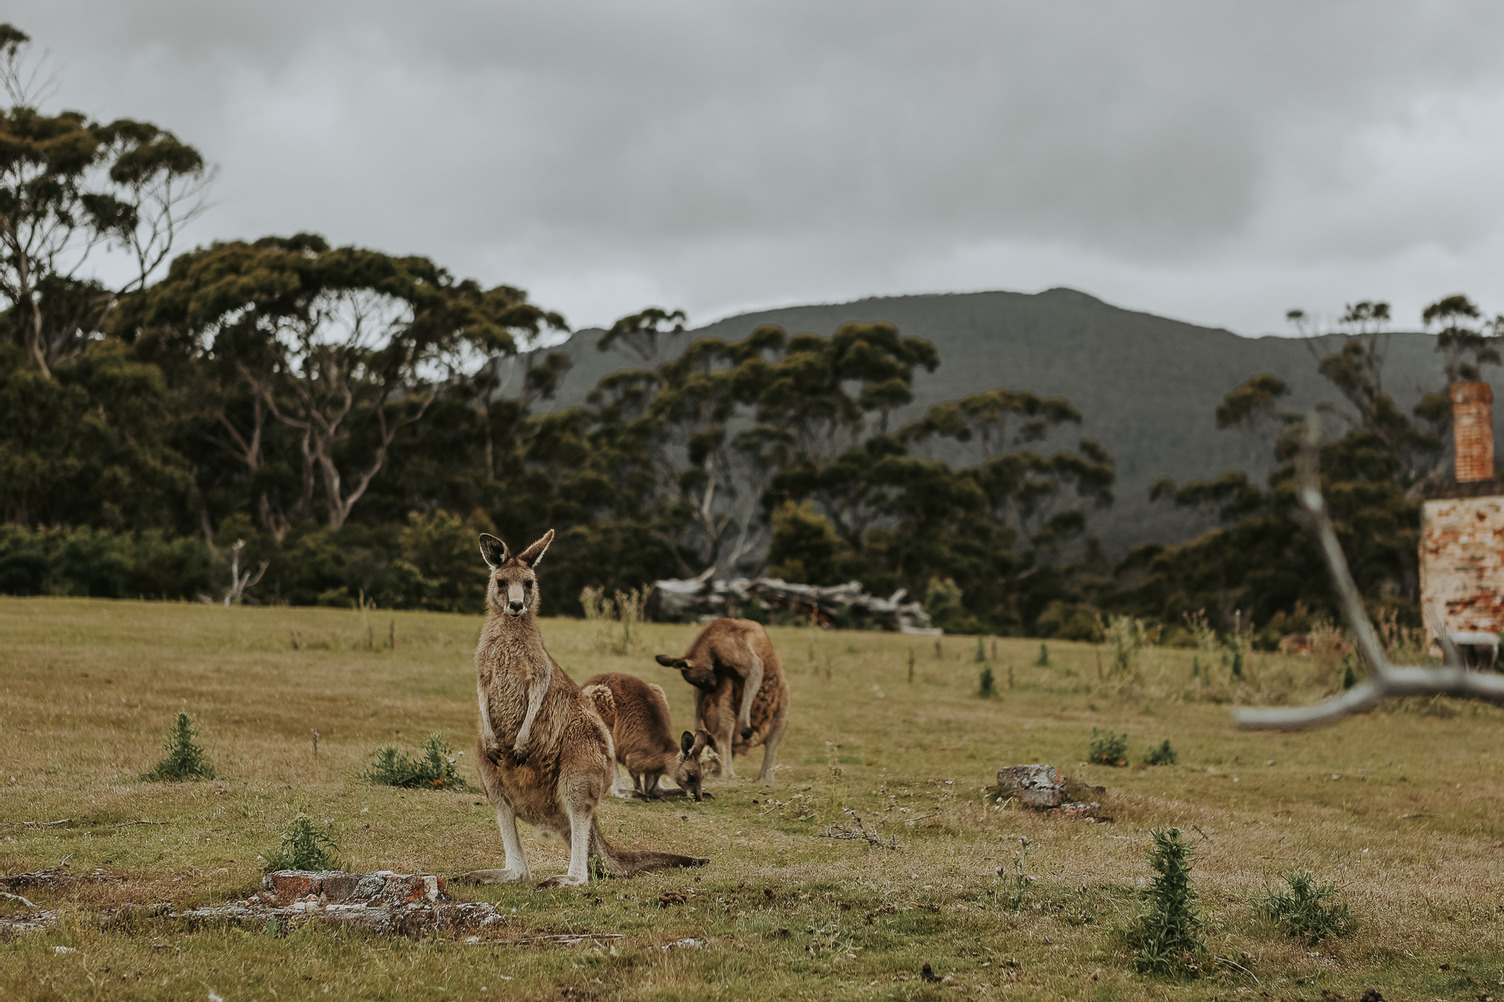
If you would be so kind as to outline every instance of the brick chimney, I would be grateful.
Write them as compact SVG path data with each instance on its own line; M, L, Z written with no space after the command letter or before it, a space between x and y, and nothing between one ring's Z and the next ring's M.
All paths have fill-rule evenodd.
M1491 409L1493 394L1489 384L1479 381L1461 381L1450 384L1450 395L1453 411L1454 437L1456 449L1455 478L1458 483L1488 481L1494 478L1494 441Z

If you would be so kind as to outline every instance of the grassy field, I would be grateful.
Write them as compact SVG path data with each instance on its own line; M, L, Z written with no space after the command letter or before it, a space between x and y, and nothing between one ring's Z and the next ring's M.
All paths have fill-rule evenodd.
M493 815L475 792L408 791L369 785L358 776L383 743L414 748L436 730L458 749L468 778L476 714L471 656L480 620L458 616L314 609L264 609L50 599L0 599L0 873L34 870L67 860L74 873L116 876L27 891L33 901L68 911L60 925L0 942L0 998L558 998L589 999L956 998L1352 998L1374 986L1388 999L1504 999L1504 712L1448 699L1410 700L1322 731L1296 734L1242 733L1231 727L1228 701L1312 700L1336 684L1332 666L1312 659L1253 655L1245 683L1191 679L1192 651L1147 649L1136 680L1099 677L1100 651L1086 644L1052 644L1044 667L1038 641L987 641L983 652L997 680L997 698L979 699L976 638L921 638L789 628L770 631L791 682L794 709L774 783L711 783L714 801L638 803L608 798L602 824L621 843L709 856L710 866L562 890L454 888L517 914L516 931L624 933L609 946L527 947L438 936L414 941L308 926L286 934L111 914L125 903L215 904L253 890L285 824L300 811L329 824L350 867L447 874L501 864ZM1212 960L1202 978L1174 983L1135 975L1124 931L1142 910L1150 828L1171 825L1187 830L1198 848L1194 871ZM665 685L677 723L689 723L689 689L651 655L683 651L693 627L645 625L626 652L599 624L547 619L542 628L552 653L578 679L602 670L630 670ZM1338 884L1359 922L1353 934L1313 946L1285 936L1255 914L1250 899L1296 866ZM1000 765L1049 761L1076 780L1105 786L1104 823L1073 821L991 804L983 794ZM218 778L180 784L142 783L176 711L193 714ZM1128 733L1130 768L1086 765L1093 727ZM565 869L567 848L523 834L539 876ZM822 836L858 817L898 849ZM1140 768L1146 749L1169 738L1179 764ZM1027 838L1027 889L1014 894L1015 853ZM926 962L943 983L920 980Z

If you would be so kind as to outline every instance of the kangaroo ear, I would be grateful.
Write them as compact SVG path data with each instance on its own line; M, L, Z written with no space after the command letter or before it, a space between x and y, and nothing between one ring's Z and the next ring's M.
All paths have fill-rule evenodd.
M702 728L698 728L693 736L693 745L687 754L691 757L698 757L707 746L714 747L715 743L709 732ZM687 741L691 737L687 732L684 737Z
M664 667L682 671L688 669L690 666L688 662L682 659L660 654L655 657L656 662Z
M523 551L517 555L517 560L524 565L531 568L537 565L554 537L554 530L550 529L541 538L530 545Z
M684 731L681 737L681 751L684 756L691 756L691 750L695 742L694 736L688 731Z
M499 538L488 533L481 533L479 539L480 552L488 566L494 569L509 560L511 556L506 544Z

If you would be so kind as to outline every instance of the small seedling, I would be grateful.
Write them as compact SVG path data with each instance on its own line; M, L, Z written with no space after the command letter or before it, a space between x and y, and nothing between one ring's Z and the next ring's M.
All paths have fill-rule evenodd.
M1179 756L1172 746L1170 741L1167 739L1158 746L1149 748L1144 760L1146 765L1152 766L1176 764Z
M361 777L373 783L406 788L451 789L466 789L468 784L457 774L455 763L457 756L438 733L430 734L419 757L413 759L393 745L383 746L375 755L374 761Z
M1357 677L1353 665L1350 660L1344 657L1344 672L1342 682L1342 686L1344 690L1350 689L1357 684Z
M980 670L978 695L982 698L993 698L996 693L995 679L993 669L989 666L985 666Z
M1351 930L1354 920L1348 906L1330 900L1340 892L1334 884L1318 882L1313 873L1304 869L1288 871L1283 878L1290 891L1267 888L1253 903L1255 911L1272 921L1288 935L1305 939L1308 945L1314 945L1329 937L1344 935Z
M908 669L907 680L910 685L914 682L915 664L915 656L914 652L911 648L908 654Z
M1196 894L1191 885L1192 846L1177 828L1151 830L1154 846L1149 855L1149 862L1156 875L1146 893L1150 908L1135 924L1130 932L1130 939L1137 952L1134 965L1140 972L1174 976L1193 976L1199 972L1206 950L1200 934L1201 923L1195 904Z
M1011 871L1005 867L998 867L995 872L998 879L998 886L994 892L994 898L1001 905L1013 911L1018 911L1022 909L1034 878L1027 874L1027 859L1030 843L1028 837L1019 837L1019 849L1013 850Z
M1039 655L1035 663L1037 667L1049 667L1049 654L1047 645L1041 642Z
M266 858L267 871L286 870L298 870L319 871L339 869L340 864L335 855L337 851L336 840L326 827L321 827L305 814L299 813L283 832L280 848Z
M977 649L974 656L974 662L980 664L985 663L987 659L985 651L984 640L980 635L977 639Z
M1116 767L1127 766L1126 756L1128 737L1126 733L1116 734L1111 731L1100 731L1094 727L1089 748L1088 762Z
M180 711L168 731L164 746L167 756L141 778L148 781L182 781L199 778L212 779L215 773L203 750L194 740L199 733L188 714Z

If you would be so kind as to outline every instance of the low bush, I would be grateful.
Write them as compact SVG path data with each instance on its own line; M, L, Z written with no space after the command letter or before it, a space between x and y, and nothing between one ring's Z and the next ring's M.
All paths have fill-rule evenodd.
M469 785L457 774L455 762L458 756L437 732L428 737L418 757L410 757L393 745L384 746L375 754L374 761L361 777L375 784L407 788L450 789L465 789Z
M1253 902L1256 913L1270 920L1288 935L1303 938L1310 946L1330 937L1343 935L1352 930L1354 920L1348 906L1332 900L1340 893L1334 884L1318 882L1312 871L1302 869L1289 871L1283 877L1288 891L1269 887Z
M1093 728L1089 749L1088 762L1117 767L1127 766L1126 754L1128 738L1126 733L1118 734Z
M215 773L202 748L194 741L199 732L186 712L179 712L167 733L164 749L168 754L154 768L142 777L145 781L173 781L178 782L193 779L212 779Z
M299 813L289 824L282 834L280 847L266 858L265 864L267 871L288 870L300 870L319 871L341 869L342 865L336 857L337 843L327 826L321 827L305 814Z
M1144 759L1146 765L1153 766L1175 764L1179 756L1172 746L1170 741L1167 739L1158 746L1149 748Z

